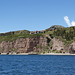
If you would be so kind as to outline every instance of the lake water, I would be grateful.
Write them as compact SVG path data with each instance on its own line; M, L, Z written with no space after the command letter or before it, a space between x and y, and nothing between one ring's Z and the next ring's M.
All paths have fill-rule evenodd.
M70 56L66 55L0 55L0 75L75 75L75 56L71 55Z

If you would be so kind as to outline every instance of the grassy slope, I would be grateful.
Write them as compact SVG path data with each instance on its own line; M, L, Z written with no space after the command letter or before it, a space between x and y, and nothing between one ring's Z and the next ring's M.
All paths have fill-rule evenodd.
M30 38L42 36L42 33L36 34L30 34L30 32L25 30L21 30L23 31L18 31L5 33L1 33L0 36L0 42L5 41L13 41L19 38L25 38L29 37Z
M51 26L50 28L46 29L46 32L44 33L33 34L29 34L30 32L31 31L24 30L12 32L5 33L1 33L0 36L0 42L4 41L3 40L7 41L11 41L15 40L19 38L25 38L29 37L30 38L35 37L44 36L49 34L50 36L55 37L59 39L64 42L65 42L65 45L68 45L74 41L75 41L75 27L65 28L61 26L58 26L54 25L56 26ZM51 28L54 29L52 28L57 28L54 30L50 31Z

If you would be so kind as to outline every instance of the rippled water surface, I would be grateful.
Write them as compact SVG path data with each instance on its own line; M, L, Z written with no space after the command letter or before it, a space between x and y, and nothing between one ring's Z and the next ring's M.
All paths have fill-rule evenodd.
M75 56L71 55L73 56L69 56L63 55L65 56L59 55L0 55L0 75L75 75Z

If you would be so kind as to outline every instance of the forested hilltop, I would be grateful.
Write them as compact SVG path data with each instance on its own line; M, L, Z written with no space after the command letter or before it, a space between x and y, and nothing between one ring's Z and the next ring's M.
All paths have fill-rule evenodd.
M67 45L73 42L74 40L75 42L75 26L69 27L65 27L57 25L53 25L55 26L51 26L51 27L47 29L47 33L48 32L50 36L54 38L55 37L59 39L64 42L65 42L66 46Z
M63 28L59 28L55 30L54 29L53 36L57 38L58 38L64 42L68 44L74 41L75 41L75 27L74 26L72 27Z
M75 34L75 27L68 27L69 28L56 29L58 30L54 31L54 35L57 36L61 36L63 38L61 39L66 39L66 41L69 41L74 40Z
M18 53L27 53L31 52L44 53L52 53L50 52L57 53L66 53L64 52L69 53L75 53L75 29L74 25L73 27L65 27L58 25L54 25L49 28L45 30L39 31L33 31L23 30L15 31L4 33L0 33L0 53L15 53L13 52Z

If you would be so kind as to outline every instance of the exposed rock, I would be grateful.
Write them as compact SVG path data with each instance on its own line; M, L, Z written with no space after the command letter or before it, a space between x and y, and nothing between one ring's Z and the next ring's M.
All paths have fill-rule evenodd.
M39 45L44 46L48 45L47 44L47 42L46 38L42 37L37 37L35 38L22 38L18 39L15 41L10 42L8 41L9 42L4 41L3 40L1 44L0 42L0 52L3 53L13 52L20 53L28 52L33 51L37 51L39 50L35 48Z
M68 50L69 53L75 53L75 40L73 43L69 45Z
M56 38L51 39L49 36L44 37L40 36L41 37L29 38L20 38L16 40L11 42L7 41L6 43L6 41L2 41L0 44L0 53L11 53L12 55L13 51L15 53L20 53L33 52L37 52L43 49L45 47L49 46L48 45L48 39L46 37L50 38L52 42L52 50L57 50L62 52L65 51L63 52L75 53L75 41L72 43L67 47L64 46L64 42L63 42ZM42 46L40 47L39 47L37 46ZM42 47L43 47L42 49L41 47Z
M64 50L64 43L58 39L54 38L51 40L53 41L52 50Z

